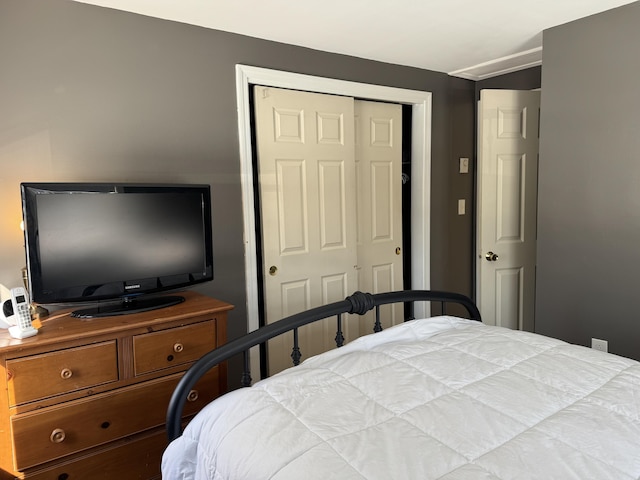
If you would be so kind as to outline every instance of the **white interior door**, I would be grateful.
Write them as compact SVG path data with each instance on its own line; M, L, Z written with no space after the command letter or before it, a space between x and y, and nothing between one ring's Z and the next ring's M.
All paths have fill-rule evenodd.
M478 305L485 322L515 329L533 330L535 283L537 179L538 159L540 91L482 90L479 107L477 255L477 292Z
M358 234L357 241L358 289L365 292L378 293L403 289L402 224L402 106L395 104L356 100L355 105L356 131L356 157ZM381 321L384 328L403 321L403 305L395 304L381 307ZM360 317L360 334L372 333L373 323L373 312Z
M354 102L351 98L255 86L256 129L261 213L266 321L268 323L313 307L342 299L357 289L356 218L355 166L354 159ZM324 321L300 329L300 347L305 358L335 347L336 321ZM292 335L284 335L268 343L269 374L291 366Z

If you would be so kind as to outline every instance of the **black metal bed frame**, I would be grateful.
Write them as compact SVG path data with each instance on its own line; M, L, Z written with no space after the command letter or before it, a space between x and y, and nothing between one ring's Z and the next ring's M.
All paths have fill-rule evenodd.
M169 403L166 422L168 440L172 441L181 435L181 418L188 394L200 378L213 367L240 353L244 354L244 368L240 384L245 387L250 386L251 380L249 365L249 350L253 347L264 343L268 340L289 331L294 332L294 344L291 356L295 366L299 363L301 356L297 338L297 331L299 327L334 316L337 316L337 331L335 339L337 347L342 346L344 341L342 330L342 313L363 315L375 308L375 322L373 331L378 332L382 330L380 319L380 306L393 303L411 302L411 306L415 301L437 302L441 304L440 314L446 314L446 305L450 303L462 305L472 320L482 321L480 313L474 302L466 296L456 293L425 290L409 290L375 294L356 292L341 301L314 308L288 317L260 328L207 353L192 365L177 384Z

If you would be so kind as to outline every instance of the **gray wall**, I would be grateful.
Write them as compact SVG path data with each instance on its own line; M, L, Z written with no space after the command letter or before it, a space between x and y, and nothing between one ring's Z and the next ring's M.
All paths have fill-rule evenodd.
M245 332L246 322L242 218L235 88L235 67L237 63L328 77L433 92L432 169L432 287L471 294L471 215L457 216L457 198L472 198L472 176L461 178L455 174L458 156L473 157L474 133L474 83L433 72L311 50L63 0L0 0L0 172L0 282L9 285L20 284L24 255L20 221L19 181L148 181L199 182L212 184L216 280L198 289L236 305L229 324L230 338Z
M536 66L530 68L482 80L476 82L476 99L480 100L480 90L485 89L508 89L531 90L537 89L541 87L542 66Z
M542 75L541 135L539 174L538 253L536 313L536 332L587 345L592 337L609 340L609 350L615 353L640 359L640 316L637 305L640 261L640 103L638 80L640 73L640 57L637 50L640 43L640 2L544 31L544 65Z

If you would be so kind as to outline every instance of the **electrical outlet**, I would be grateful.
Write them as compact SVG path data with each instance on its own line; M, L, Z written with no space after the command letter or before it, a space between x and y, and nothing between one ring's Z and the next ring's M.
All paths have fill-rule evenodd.
M592 338L591 343L591 348L605 352L608 352L608 341L600 339L594 338Z

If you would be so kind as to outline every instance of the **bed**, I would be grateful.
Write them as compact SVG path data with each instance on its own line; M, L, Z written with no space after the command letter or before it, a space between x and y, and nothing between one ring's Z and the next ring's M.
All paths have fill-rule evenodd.
M463 479L486 480L527 479L640 479L640 362L527 332L515 331L483 324L476 306L465 296L445 292L409 291L370 295L359 292L338 302L304 312L266 326L205 355L185 374L172 397L167 416L169 443L163 457L162 468L164 480L281 479ZM364 314L375 309L375 334L364 336L336 349L308 359L290 369L220 397L199 412L182 432L180 417L188 393L198 379L209 368L285 332L320 319L336 316L336 343L340 344L342 314ZM389 302L438 301L437 314L428 319L413 319L380 331L380 306ZM243 383L250 384L250 374L245 366ZM449 303L461 305L448 314Z

